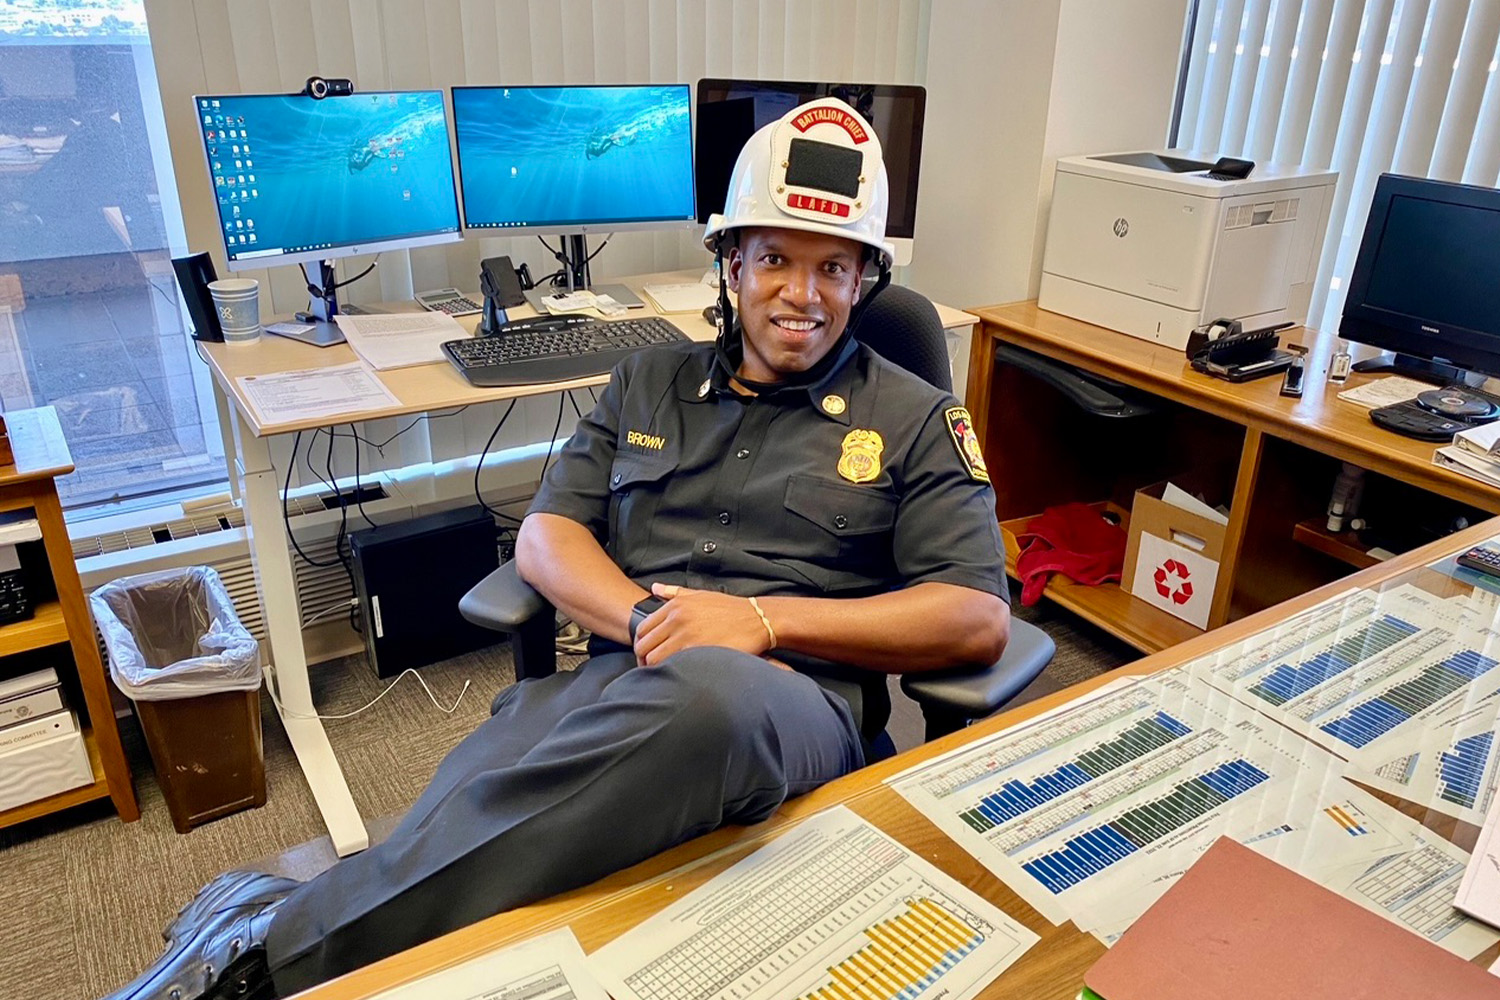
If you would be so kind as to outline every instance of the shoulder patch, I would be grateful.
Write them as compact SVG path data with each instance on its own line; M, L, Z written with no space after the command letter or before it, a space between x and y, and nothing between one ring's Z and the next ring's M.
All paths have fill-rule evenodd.
M945 418L949 432L962 462L972 478L985 482L990 482L990 478L980 447L977 434L974 429L971 416L965 407L956 406L945 409Z

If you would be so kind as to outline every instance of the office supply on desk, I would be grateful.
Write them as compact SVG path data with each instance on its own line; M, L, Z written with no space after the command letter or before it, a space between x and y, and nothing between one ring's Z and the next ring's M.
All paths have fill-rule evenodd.
M607 294L628 307L638 300L624 285L591 285L586 235L625 231L688 228L695 224L689 85L597 86L453 87L456 146L466 228L506 230L505 234L562 234L561 246L553 252L563 269L563 283L568 291L588 289ZM528 299L540 309L536 295Z
M1215 164L1174 150L1064 157L1057 162L1038 303L1040 307L1181 350L1193 329L1219 316L1235 316L1248 328L1306 321L1327 228L1337 171L1267 166L1250 178L1223 180L1210 176Z
M777 1000L796 997L905 996L927 991L956 1000L973 997L1020 958L1039 938L1005 913L841 805L810 818L590 955L589 963L616 1000L701 1000L730 996L745 1000Z
M1287 397L1299 398L1303 395L1306 369L1306 348L1299 345L1289 345L1292 351L1293 356L1289 365L1285 370L1280 391L1280 395Z
M1455 905L1466 913L1495 927L1500 927L1500 802L1496 802L1485 817L1482 829L1458 892Z
M416 302L424 309L457 317L481 312L483 306L469 298L456 288L446 288L427 292L417 293L414 297Z
M1479 457L1494 461L1500 462L1500 421L1495 421L1461 431L1456 434L1453 441L1453 445Z
M568 380L607 373L620 361L641 349L655 345L685 342L688 338L667 321L656 317L633 320L576 322L575 317L550 317L569 320L561 329L522 321L508 325L500 335L446 342L441 346L460 373L475 386L509 386Z
M398 405L398 401L363 362L356 361L340 366L315 368L256 376L242 376L235 380L261 422L301 421L367 412Z
M1350 275L1338 336L1394 353L1354 364L1356 372L1393 371L1440 385L1465 382L1466 371L1500 373L1500 311L1495 308L1495 289L1500 286L1500 189L1383 173L1377 180L1362 240Z
M424 311L360 316L338 315L335 320L355 353L375 370L380 371L438 362L444 359L443 343L468 333L452 317L442 313Z
M300 263L310 294L309 314L326 322L340 313L337 291L344 284L334 276L334 258L462 240L443 93L434 91L372 92L318 99L306 94L200 95L193 98L207 168L216 196L220 231L230 271Z
M1106 1000L1194 1000L1241 997L1259 1000L1476 1000L1500 997L1500 985L1482 969L1442 951L1243 846L1225 838L1209 849L1083 978L1089 989Z
M1277 349L1280 331L1291 324L1285 323L1254 330L1241 330L1239 322L1232 322L1227 331L1216 337L1212 337L1212 330L1229 321L1220 320L1213 324L1208 339L1190 358L1194 370L1236 383L1270 375L1286 370L1293 362L1293 354Z
M1386 406L1415 399L1418 394L1430 388L1429 384L1401 376L1392 375L1377 379L1339 392L1337 399L1369 409Z
M1432 460L1434 465L1489 485L1500 487L1500 463L1493 458L1483 457L1461 447L1455 445L1437 448L1434 452Z
M422 977L380 994L380 1000L610 1000L593 974L572 930L564 927Z
M643 291L660 313L666 314L699 312L716 304L717 298L717 286L705 286L700 282L689 282L684 283L645 285Z
M886 238L894 244L896 265L911 263L925 116L926 92L922 86L908 85L703 78L696 86L696 131L694 170L697 190L697 222L706 224L710 214L723 211L734 162L739 151L756 130L783 116L789 108L828 96L844 100L870 122L879 138L890 183Z
M1370 410L1370 419L1379 426L1420 440L1451 441L1460 431L1496 420L1500 415L1500 402L1480 391L1463 386L1449 386L1439 390L1425 389L1413 399Z

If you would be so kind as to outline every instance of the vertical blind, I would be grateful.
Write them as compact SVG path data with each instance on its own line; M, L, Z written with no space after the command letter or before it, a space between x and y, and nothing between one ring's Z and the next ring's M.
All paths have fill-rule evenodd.
M1383 171L1486 186L1500 183L1500 0L1200 0L1192 33L1178 129L1173 145L1279 165L1337 169L1340 174L1308 325L1335 330L1377 179Z
M195 249L217 247L216 216L191 102L193 93L297 92L310 74L350 77L361 90L446 88L456 85L494 85L695 82L704 76L901 83L924 81L930 0L210 0L145 0L189 240ZM476 288L479 259L505 253L540 276L556 266L535 237L470 236L461 243L380 254L378 272L340 293L354 303L410 298L414 291L451 286ZM396 467L475 454L485 445L501 410L489 404L423 422L378 452L361 444L360 468ZM709 262L696 231L620 233L591 265L596 278L704 266ZM558 422L560 400L547 396L519 404L491 450L549 440ZM262 307L285 313L305 307L306 295L299 269L289 266L247 273L271 293ZM359 434L380 443L411 421L372 421ZM339 439L334 464L340 475L353 471L352 439ZM340 277L356 274L371 261L368 257L339 260ZM568 434L576 415L564 401L559 433Z

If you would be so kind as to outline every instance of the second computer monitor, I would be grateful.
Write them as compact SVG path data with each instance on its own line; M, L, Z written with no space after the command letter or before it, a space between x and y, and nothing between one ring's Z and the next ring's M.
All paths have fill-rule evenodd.
M466 226L557 233L583 233L693 225L695 216L690 91L687 85L658 86L498 87L454 87L453 98L460 179Z

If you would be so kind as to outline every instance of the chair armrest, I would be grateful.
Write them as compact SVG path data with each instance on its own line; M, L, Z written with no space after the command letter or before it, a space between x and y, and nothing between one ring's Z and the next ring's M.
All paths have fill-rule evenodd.
M1000 659L990 667L971 671L939 671L904 675L900 681L902 690L925 709L932 704L967 719L979 719L994 713L1034 680L1050 662L1056 651L1055 643L1043 630L1017 618L1012 618L1009 640Z
M461 598L458 607L463 618L476 625L502 632L514 632L538 616L554 614L552 606L544 597L520 577L514 559L490 573Z

